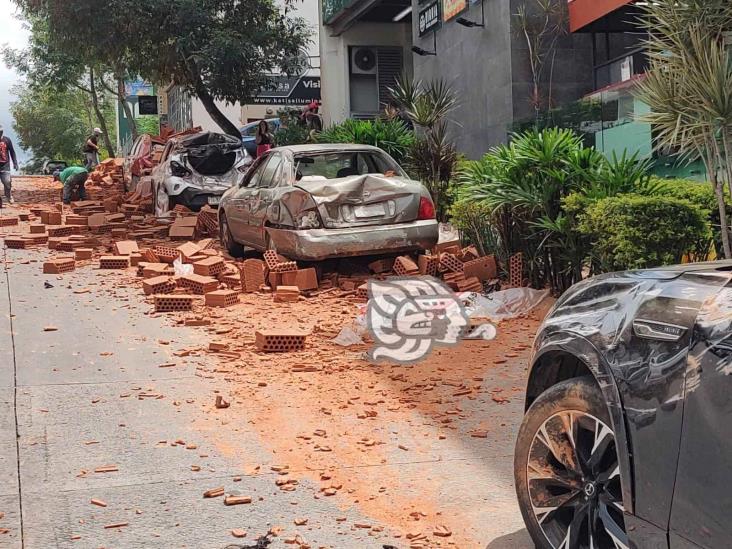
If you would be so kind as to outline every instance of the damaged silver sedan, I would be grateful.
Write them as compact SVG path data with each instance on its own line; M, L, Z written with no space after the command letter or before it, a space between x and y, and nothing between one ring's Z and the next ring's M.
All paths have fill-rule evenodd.
M222 198L219 210L219 221L222 243L233 256L241 255L246 247L262 250L273 249L292 260L315 261L339 257L418 251L432 248L438 242L438 224L435 218L435 208L428 191L421 183L410 179L394 160L379 148L364 145L322 144L318 145L301 145L277 148L258 158L238 184L227 191Z
M169 140L162 154L160 164L152 171L152 189L156 216L163 217L178 204L197 212L204 205L217 206L224 192L236 184L245 169L252 161L239 139L224 134L209 132L203 132L174 138Z

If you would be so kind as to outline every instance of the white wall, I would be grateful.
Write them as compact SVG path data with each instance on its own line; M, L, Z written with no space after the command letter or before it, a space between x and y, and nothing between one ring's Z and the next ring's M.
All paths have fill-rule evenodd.
M208 114L200 100L192 97L192 119L193 127L201 126L204 131L221 132L223 131L213 120ZM224 102L217 102L217 106L227 118L239 127L243 125L241 119L242 108L240 104L227 104Z
M343 121L350 116L349 83L349 46L401 46L404 51L404 70L411 76L412 67L411 38L411 31L409 23L358 23L339 36L331 36L331 29L321 23L320 32L320 59L327 60L321 67L322 114L326 126Z

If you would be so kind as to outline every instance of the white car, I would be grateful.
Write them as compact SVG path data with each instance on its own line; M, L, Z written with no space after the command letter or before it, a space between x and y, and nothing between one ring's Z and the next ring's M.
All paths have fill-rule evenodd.
M152 189L156 216L161 217L166 216L176 205L180 204L194 211L198 211L205 205L217 207L223 194L227 189L236 184L241 175L251 163L252 159L243 147L240 139L225 134L205 132L170 139L163 152L160 163L152 172Z

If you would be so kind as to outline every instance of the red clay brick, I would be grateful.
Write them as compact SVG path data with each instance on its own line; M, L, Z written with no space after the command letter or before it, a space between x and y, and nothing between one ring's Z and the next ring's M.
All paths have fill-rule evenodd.
M239 303L239 293L231 290L217 290L205 294L205 303L207 306L218 307L228 307Z
M92 259L94 250L91 248L78 248L74 250L75 258L77 260L88 260Z
M304 349L307 334L297 330L275 330L272 329L268 330L259 330L255 332L255 344L258 350L262 352L282 352L295 351Z
M194 271L197 274L204 276L216 276L225 270L225 262L219 257L213 256L193 263Z
M495 258L494 256L486 256L465 263L463 270L466 278L475 277L482 281L491 280L497 278L497 268Z
M301 291L313 290L318 288L317 272L315 268L309 268L305 269L300 269L296 271L285 272L281 273L282 277L282 284L289 286L296 286Z
M127 269L130 265L129 256L104 256L100 258L99 267L101 269Z
M144 280L142 284L145 295L164 294L168 294L174 292L177 287L177 285L171 277L167 276L160 276L151 278Z
M191 292L195 294L202 295L217 290L219 284L218 280L212 277L209 277L196 274L189 275L186 275L179 278L179 285L186 288Z
M190 295L155 295L154 300L155 312L167 312L190 311L192 310L195 297Z
M74 271L75 267L75 261L70 258L57 258L44 262L43 267L43 274L62 274L68 272Z
M115 254L118 256L128 256L134 253L139 253L139 248L137 242L133 240L125 240L123 241L119 241L114 243Z
M299 300L300 294L300 289L296 286L292 286L278 285L275 292L274 297L274 302L295 302Z
M394 271L397 275L402 276L407 276L417 274L419 273L419 269L418 265L414 263L412 259L406 256L400 256L395 259L394 266Z

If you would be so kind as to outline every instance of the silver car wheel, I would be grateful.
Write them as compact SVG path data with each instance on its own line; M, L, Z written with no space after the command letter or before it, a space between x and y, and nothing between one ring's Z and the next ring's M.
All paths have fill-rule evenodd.
M614 431L594 415L582 411L566 410L554 414L545 421L534 435L530 449L527 467L528 490L534 516L550 546L557 549L630 549L624 522L620 475Z

